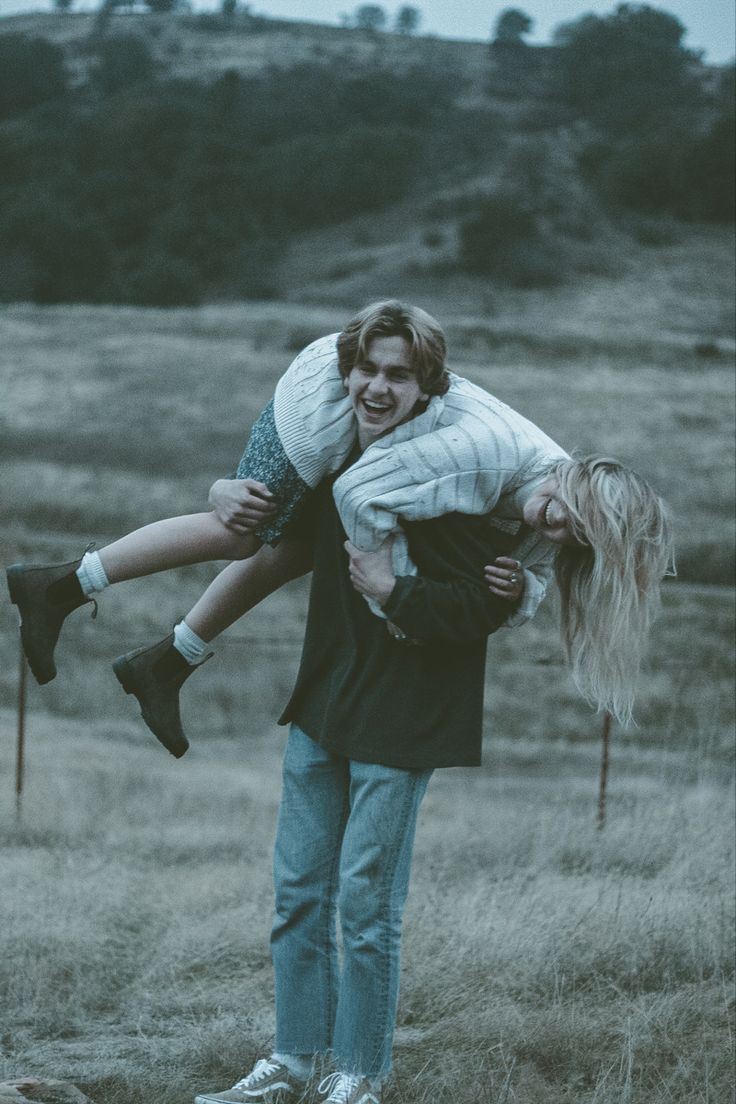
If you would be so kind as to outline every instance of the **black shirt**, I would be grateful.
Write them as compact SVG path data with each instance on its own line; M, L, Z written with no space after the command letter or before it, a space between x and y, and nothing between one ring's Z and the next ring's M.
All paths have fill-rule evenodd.
M328 479L313 494L300 535L310 535L314 545L314 565L306 633L296 685L279 723L294 722L322 747L352 759L406 769L478 765L481 758L483 695L487 636L503 623L513 608L509 602L492 595L483 579L483 566L499 555L509 554L520 538L503 535L486 517L450 514L434 520L405 524L410 553L421 574L399 578L383 609L387 617L421 645L410 645L392 639L383 620L375 616L350 583L344 533L332 496L332 479Z

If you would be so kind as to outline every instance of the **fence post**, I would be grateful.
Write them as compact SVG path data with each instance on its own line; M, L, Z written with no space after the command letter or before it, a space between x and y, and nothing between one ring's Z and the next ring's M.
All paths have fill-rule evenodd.
M612 717L611 713L606 711L603 717L601 759L597 829L602 830L605 824L607 783L609 762L609 742Z
M27 673L26 657L19 637L18 699L17 714L17 737L16 760L15 788L16 800L16 817L20 818L22 811L22 802L24 778L25 721L26 705Z

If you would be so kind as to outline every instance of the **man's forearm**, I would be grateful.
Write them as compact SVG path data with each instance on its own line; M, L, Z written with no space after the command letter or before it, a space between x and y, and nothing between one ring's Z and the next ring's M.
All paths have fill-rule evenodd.
M381 607L386 616L409 636L427 643L468 643L484 638L503 625L509 614L509 602L490 594L483 583L461 578L441 582L419 576L405 576L397 579L389 598Z

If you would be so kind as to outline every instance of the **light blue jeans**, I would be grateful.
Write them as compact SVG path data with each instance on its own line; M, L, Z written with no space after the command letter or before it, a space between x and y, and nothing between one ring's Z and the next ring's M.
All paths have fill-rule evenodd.
M292 726L284 759L283 786L274 858L276 908L271 943L275 975L277 1053L308 1055L331 1052L337 1069L375 1079L389 1071L399 987L399 955L403 912L407 894L418 809L432 772L402 770L355 761L325 751L296 726ZM337 959L336 916L339 912L342 941L342 969Z

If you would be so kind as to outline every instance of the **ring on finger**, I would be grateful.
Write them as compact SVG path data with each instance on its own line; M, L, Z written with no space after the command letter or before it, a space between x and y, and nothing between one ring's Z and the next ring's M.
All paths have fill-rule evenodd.
M518 582L518 576L515 572L510 575L510 582L515 586Z

